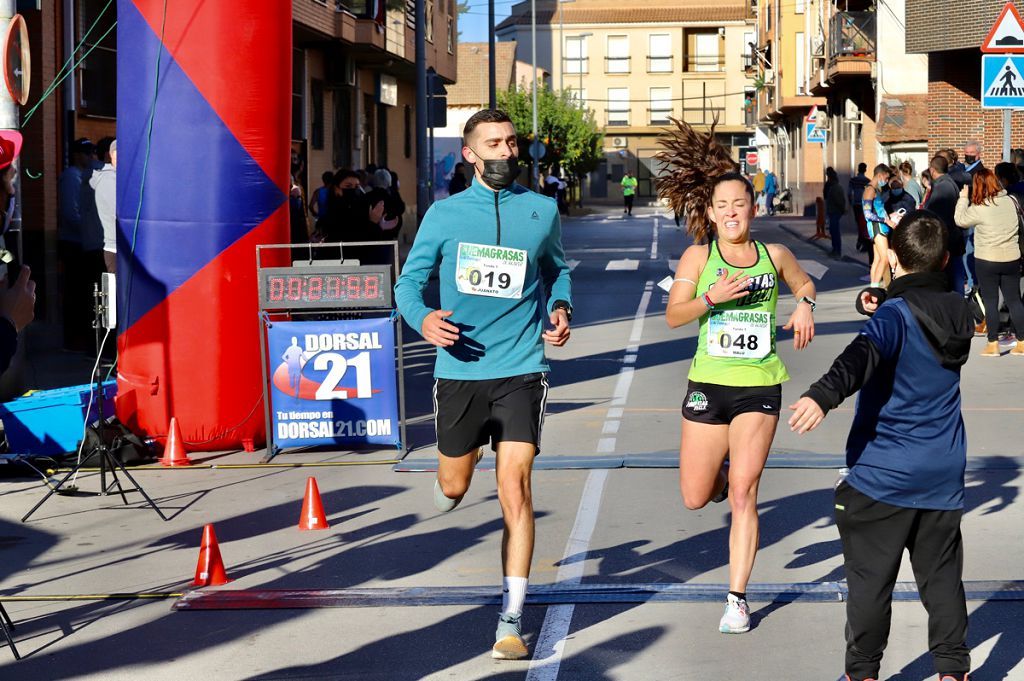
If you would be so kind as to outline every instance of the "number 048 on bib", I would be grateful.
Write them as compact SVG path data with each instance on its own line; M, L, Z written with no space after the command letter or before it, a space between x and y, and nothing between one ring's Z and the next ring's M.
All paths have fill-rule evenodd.
M712 312L708 323L707 340L708 354L715 357L729 358L760 359L768 355L772 348L772 314L764 311L725 310Z

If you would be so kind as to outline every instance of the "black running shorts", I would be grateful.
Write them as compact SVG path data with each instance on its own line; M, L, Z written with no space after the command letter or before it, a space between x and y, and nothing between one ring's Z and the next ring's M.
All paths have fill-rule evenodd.
M735 387L690 381L682 408L682 416L687 420L701 423L718 425L729 424L736 416L746 413L760 413L775 416L779 416L781 409L781 385L761 387Z
M546 374L532 373L508 378L481 380L462 380L436 379L434 391L435 421L439 451L444 455L456 457L464 455L490 442L492 449L496 449L498 443L503 441L532 443L539 449L548 389Z

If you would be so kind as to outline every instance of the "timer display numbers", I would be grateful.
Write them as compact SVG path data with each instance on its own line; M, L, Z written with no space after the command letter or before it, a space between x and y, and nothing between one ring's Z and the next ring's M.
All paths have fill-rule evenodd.
M260 271L260 300L262 309L296 309L319 308L329 309L348 308L388 308L392 306L392 288L389 268L385 267L343 268L273 268Z

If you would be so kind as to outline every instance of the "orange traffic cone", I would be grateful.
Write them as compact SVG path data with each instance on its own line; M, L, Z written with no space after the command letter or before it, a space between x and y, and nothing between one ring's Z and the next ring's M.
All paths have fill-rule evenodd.
M176 418L171 417L169 431L163 457L160 462L162 466L171 467L190 466L191 462L184 448L181 433Z
M328 529L329 527L323 508L315 477L309 477L307 483L302 509L298 526L300 530L321 530Z
M201 543L199 558L194 579L192 586L216 586L224 584L230 581L226 574L213 525L208 523L204 528Z

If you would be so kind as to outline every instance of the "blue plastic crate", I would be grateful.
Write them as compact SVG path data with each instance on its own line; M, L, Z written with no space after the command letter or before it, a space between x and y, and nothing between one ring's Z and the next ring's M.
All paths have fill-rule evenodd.
M98 416L98 398L94 396L92 408L86 416L92 386L86 384L51 390L39 391L0 405L0 416L11 452L21 454L56 455L76 450L82 437L85 420L95 421ZM108 417L114 414L114 397L117 391L116 380L103 382L103 416Z

